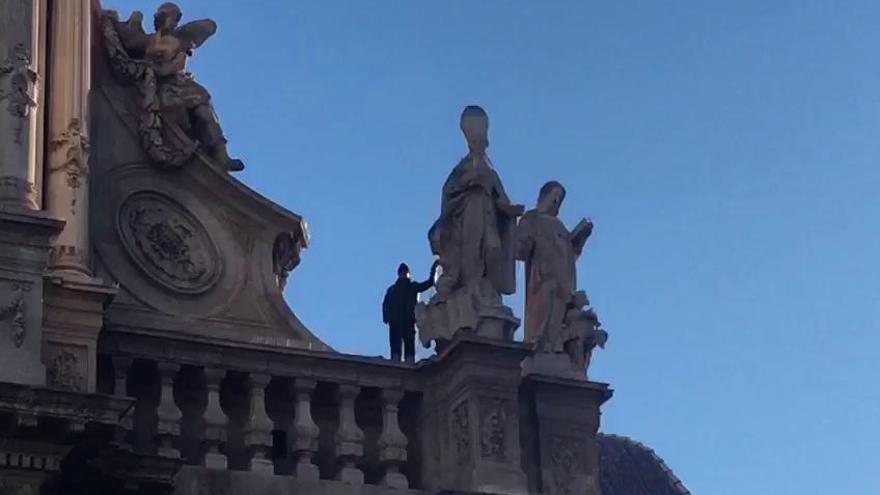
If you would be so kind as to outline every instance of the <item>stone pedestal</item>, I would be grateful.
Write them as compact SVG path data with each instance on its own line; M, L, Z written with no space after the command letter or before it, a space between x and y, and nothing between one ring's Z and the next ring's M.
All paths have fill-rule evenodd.
M572 365L570 355L562 353L537 352L523 359L522 366L522 372L523 376L533 375L533 374L549 376L555 376L574 380L587 381L587 375L585 370Z
M524 464L527 468L530 492L551 495L578 493L589 495L600 495L599 465L596 435L600 422L600 406L611 397L612 393L607 384L533 374L524 378L521 394L522 403L530 406L521 408L520 420L526 426L522 430Z
M14 212L0 208L0 341L0 364L0 381L43 386L46 382L45 366L40 362L43 319L43 276L48 260L51 238L61 230L64 223L36 212L21 211Z
M56 276L48 276L45 282L42 357L47 370L47 385L51 387L81 392L95 393L96 387L97 353L97 342L99 333L103 325L103 309L117 292L114 288L105 286L98 280L75 281Z
M521 459L518 393L521 378L520 363L527 351L522 344L469 336L461 336L450 343L434 364L422 369L429 375L423 402L419 430L422 437L425 489L441 491L448 490L467 492L506 494L527 494L526 477L522 470Z

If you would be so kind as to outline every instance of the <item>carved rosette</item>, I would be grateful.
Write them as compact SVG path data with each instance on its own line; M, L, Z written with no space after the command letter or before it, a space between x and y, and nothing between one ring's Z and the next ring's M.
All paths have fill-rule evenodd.
M76 192L82 185L88 173L88 156L90 145L87 137L84 133L79 118L72 118L65 131L51 139L50 144L52 152L57 154L52 161L50 172L64 172L67 176L67 184L74 192L71 196L71 213L75 215L76 201Z
M222 271L222 264L218 249L205 228L189 211L168 197L151 191L139 191L124 200L118 212L117 227L123 246L138 267L155 282L172 291L187 294L200 294L211 288L218 280Z

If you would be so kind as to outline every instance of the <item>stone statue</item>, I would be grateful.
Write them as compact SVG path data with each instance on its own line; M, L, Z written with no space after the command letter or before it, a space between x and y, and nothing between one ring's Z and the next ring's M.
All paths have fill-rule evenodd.
M182 13L177 5L169 2L161 5L154 16L155 33L145 34L142 25L143 14L135 11L126 22L120 22L116 11L106 11L103 20L104 41L112 67L117 75L137 84L144 98L140 129L146 150L155 161L166 167L176 167L185 164L197 147L201 144L215 162L229 171L239 171L245 167L240 160L230 158L227 152L226 140L212 105L210 94L186 72L186 61L216 30L216 23L211 20L197 20L178 26ZM164 119L172 120L186 135L190 141L176 146L168 142L168 131L161 128Z
M451 339L458 330L469 330L481 335L504 339L510 339L519 322L502 302L501 295L515 292L514 229L517 217L523 213L524 206L511 204L486 152L488 145L488 116L482 108L469 105L461 115L461 128L468 143L469 153L454 168L443 186L440 216L428 233L432 252L439 257L442 271L436 286L437 293L428 304L418 306L416 315L422 342L427 346L432 339L440 343Z
M517 227L517 258L526 262L526 289L525 340L534 346L536 362L558 365L560 360L553 357L567 356L571 368L561 367L566 371L586 370L592 349L596 346L604 346L607 335L601 328L594 311L585 308L590 304L583 291L577 291L575 264L592 232L593 223L583 218L573 230L569 231L558 217L559 210L566 194L564 187L556 181L546 183L540 190L537 207L523 214Z
M301 251L308 245L308 236L303 226L296 232L283 232L278 234L273 243L273 270L279 289L283 292L286 287L289 273L299 265L301 261Z

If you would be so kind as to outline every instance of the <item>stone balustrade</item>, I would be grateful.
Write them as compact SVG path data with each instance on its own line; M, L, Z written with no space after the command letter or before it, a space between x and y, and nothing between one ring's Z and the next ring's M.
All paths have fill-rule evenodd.
M121 424L119 443L129 449L213 470L228 470L289 476L305 482L333 480L352 485L376 485L392 488L418 488L421 455L414 447L415 427L423 384L413 366L380 359L268 346L195 342L191 340L172 341L142 335L108 332L102 337L98 373L98 391L135 399L134 413Z

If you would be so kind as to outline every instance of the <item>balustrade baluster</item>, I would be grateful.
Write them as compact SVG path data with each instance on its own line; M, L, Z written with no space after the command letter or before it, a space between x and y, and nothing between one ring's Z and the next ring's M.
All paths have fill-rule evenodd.
M212 469L228 469L227 456L221 452L227 440L227 426L229 421L220 404L220 393L221 383L227 372L219 369L206 368L204 371L206 379L207 397L207 404L203 416L205 428L202 444L205 451L203 466Z
M360 386L342 384L338 386L336 395L339 406L339 424L335 436L336 454L339 470L336 479L357 485L363 484L364 478L363 472L355 466L357 461L363 457L364 432L357 425L355 415L355 400L360 391Z
M113 356L112 361L114 376L114 395L118 397L128 397L132 395L128 389L127 382L128 372L133 361L130 357ZM132 448L128 438L133 428L133 423L134 411L132 408L126 415L121 418L118 426L115 431L116 440L124 449L129 450Z
M268 473L274 473L273 465L270 455L272 444L272 436L273 422L268 416L265 406L265 388L269 384L271 377L265 374L253 374L250 378L250 404L248 420L244 432L244 445L249 449L251 457L249 471Z
M174 445L175 440L180 434L180 421L182 417L182 413L174 400L173 391L174 381L181 367L177 363L161 362L156 365L160 376L161 389L160 399L157 409L158 422L156 436L158 447L158 454L163 457L174 458L180 458L180 452Z
M296 379L291 386L296 402L295 418L293 428L292 453L296 461L295 475L300 480L314 481L319 479L319 470L312 460L318 449L318 441L320 430L314 421L311 412L311 397L317 382L309 379Z
M384 475L380 484L394 488L408 488L408 481L405 475L400 472L400 465L407 460L407 448L408 440L399 427L398 419L399 403L403 395L403 391L399 389L386 389L381 392L383 407L383 428L377 443L379 450L379 458L384 468Z

